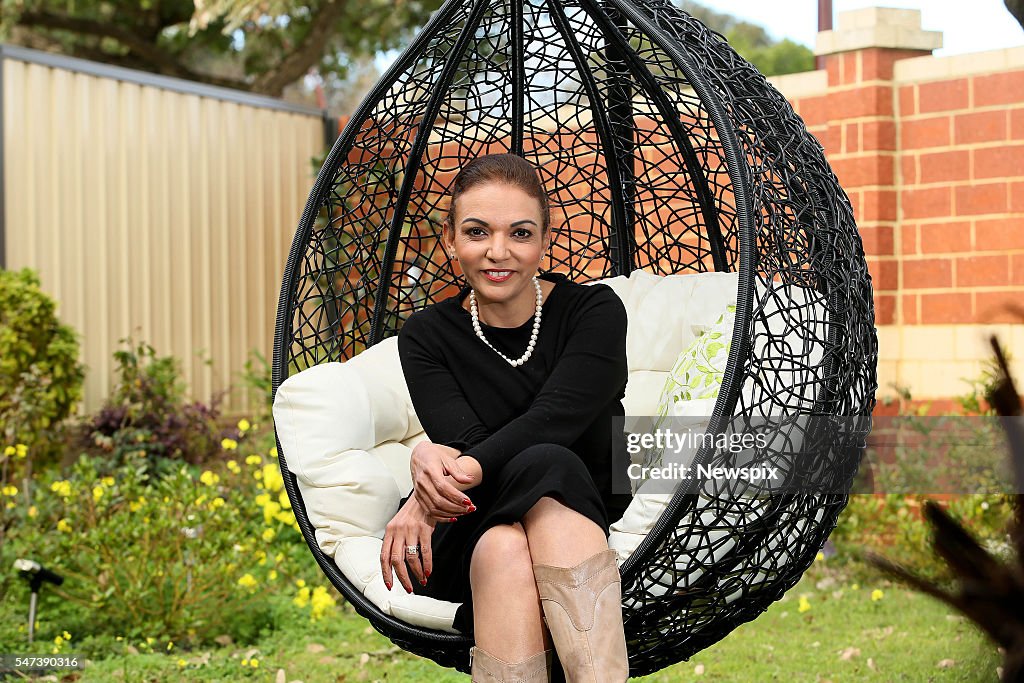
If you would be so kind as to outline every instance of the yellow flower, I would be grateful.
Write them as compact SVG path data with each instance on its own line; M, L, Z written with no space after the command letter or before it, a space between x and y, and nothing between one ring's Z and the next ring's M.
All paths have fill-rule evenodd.
M52 483L50 487L52 491L65 498L69 497L71 493L71 485L69 481L65 480L60 480Z
M291 508L289 499L286 491L281 491L278 496L279 503L283 509L290 510Z
M274 515L274 519L284 524L289 525L295 525L297 528L297 523L292 512L289 510L279 512Z
M249 661L249 663L250 667L255 668L259 667L259 660L255 658L254 658Z
M38 513L37 509L35 505L31 505L28 509L27 513L30 518L34 518L36 517Z
M258 481L262 479L262 474L263 474L261 470L257 470L253 472L253 477Z
M277 446L273 446L269 452L269 455L274 458L278 458L278 451L276 447Z
M227 450L235 450L238 444L234 439L224 438L221 443L222 449Z
M309 602L310 592L308 587L302 587L293 599L293 604L303 609Z
M276 554L274 559L276 563L281 563L284 558L284 554L280 552Z
M255 501L257 504L262 506L267 504L270 500L271 496L267 493L263 493L255 496Z
M54 639L54 643L59 646L63 643L64 639L60 636L56 636Z
M187 662L183 659L179 658L177 661L177 666L180 668L184 668L187 664Z
M18 487L11 485L5 485L0 491L3 495L10 496L16 496L18 493Z
M280 505L274 501L268 501L263 507L265 523L269 525L279 511L280 513Z
M206 494L204 494L200 496L193 502L196 507L200 506L205 502L206 498Z
M172 650L174 646L173 641L169 641L166 648L168 651Z
M244 658L241 661L241 665L244 666L248 666L248 659Z
M883 591L879 589L874 589L871 594L870 597L872 601L877 601L882 599L884 595Z
M146 499L144 497L140 496L137 500L129 503L129 507L132 512L136 512L146 503Z
M241 419L237 424L238 430L243 433L247 432L251 426L249 422L245 419Z
M262 459L259 455L251 454L245 458L245 463L248 465L258 465L262 463Z
M115 484L115 478L108 476L104 476L101 480L102 485L109 487L113 487Z
M152 645L152 643L156 640L152 637L148 637L146 638L146 642L148 645Z
M62 636L65 640L70 641L72 638L71 634L65 630L64 632L63 630Z
M4 451L4 455L9 457L15 455L17 451L15 447L13 446L7 446Z
M66 518L63 518L57 522L57 530L63 532L70 532L72 529Z
M272 463L265 465L262 469L262 477L265 489L274 492L283 490L283 479L281 475L279 467Z
M258 585L257 581L251 574L247 573L240 578L239 578L237 584L245 588L254 588Z
M208 486L212 486L216 485L219 481L219 475L216 474L208 470L207 470L202 473L200 477L200 481L204 484Z
M26 444L17 444L15 448L16 448L16 456L23 459L23 458L27 457L28 450Z
M306 586L306 582L302 579L298 579L295 581L295 585L300 588L302 588Z
M855 590L855 591L860 589L859 583L853 583L851 586L851 590Z
M811 605L809 601L806 597L802 596L799 599L798 612L802 613L807 611L811 609Z
M262 534L262 539L266 542L270 542L274 537L276 533L273 528L265 528Z
M228 460L226 464L227 468L233 473L236 474L240 473L241 470L236 461L232 460Z
M317 586L314 590L311 599L311 619L315 621L321 618L325 613L329 609L335 605L335 601L324 586Z
M277 571L275 570L271 570L268 574L268 579L272 581L277 579L278 575Z
M822 561L826 558L825 557L824 553L819 551L816 555L815 560L818 561Z
M16 504L12 501L8 501L5 506L6 509L12 509L16 507Z
M224 498L218 497L211 501L209 505L210 509L217 509L225 504Z
M92 494L95 502L98 502L102 498L104 493L104 489L100 486L97 486L92 488Z

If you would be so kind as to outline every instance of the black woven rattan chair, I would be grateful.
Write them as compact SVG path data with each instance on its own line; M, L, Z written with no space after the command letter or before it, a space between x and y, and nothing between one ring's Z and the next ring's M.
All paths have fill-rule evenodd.
M876 354L871 283L850 205L817 143L781 94L717 34L664 0L449 0L369 94L334 145L316 181L292 243L279 302L273 358L273 391L291 374L322 362L344 360L396 333L412 311L451 295L460 283L437 242L445 193L458 168L480 153L512 151L535 163L552 198L553 251L546 266L580 282L643 270L659 275L738 270L739 285L735 335L710 430L721 430L730 419L770 415L862 416L807 433L793 449L778 448L764 457L826 488L757 499L757 514L746 518L735 500L719 514L689 485L681 485L652 532L621 567L624 612L632 675L643 675L688 658L762 612L798 581L834 527L857 470L874 403ZM409 651L468 673L469 637L417 628L383 613L352 587L318 547L283 449L279 458L295 515L314 557L335 586L378 631ZM818 307L790 295L798 289L819 295ZM728 553L702 552L725 533ZM704 449L697 462L716 462L722 454ZM681 571L678 561L685 554L692 570ZM777 336L779 317L789 335Z

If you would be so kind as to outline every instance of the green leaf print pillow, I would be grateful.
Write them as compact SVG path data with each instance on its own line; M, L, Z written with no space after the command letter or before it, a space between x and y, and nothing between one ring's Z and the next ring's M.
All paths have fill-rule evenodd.
M729 355L735 318L736 305L730 304L710 327L700 333L689 346L679 354L663 388L658 408L659 418L679 413L672 408L680 401L717 398Z
M718 395L728 360L735 321L736 306L731 303L712 325L703 331L680 353L663 386L652 430L661 428L669 416L683 416L691 418L710 417L714 401ZM662 465L664 454L661 449L651 448L644 451L640 459L643 466L656 467Z

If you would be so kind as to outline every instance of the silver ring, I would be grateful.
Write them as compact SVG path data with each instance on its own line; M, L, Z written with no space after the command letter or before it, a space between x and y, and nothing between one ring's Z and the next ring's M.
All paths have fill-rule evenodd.
M420 545L406 545L406 551L408 555L417 555L419 552Z

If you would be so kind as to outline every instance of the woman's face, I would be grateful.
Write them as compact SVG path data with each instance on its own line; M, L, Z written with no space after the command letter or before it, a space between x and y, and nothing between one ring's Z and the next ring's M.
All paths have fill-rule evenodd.
M530 279L537 273L549 242L549 233L542 234L543 223L540 202L518 187L502 183L483 183L464 191L458 198L454 214L455 225L445 224L443 234L446 249L460 262L464 274L481 304L515 302L521 297L533 300L536 294Z

